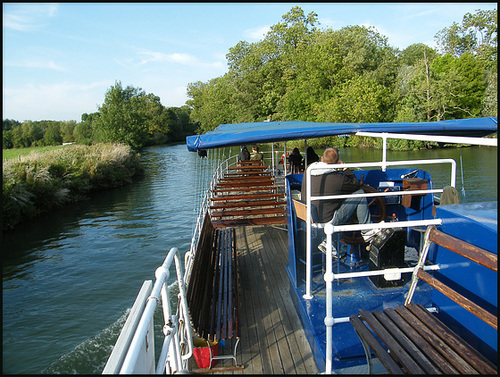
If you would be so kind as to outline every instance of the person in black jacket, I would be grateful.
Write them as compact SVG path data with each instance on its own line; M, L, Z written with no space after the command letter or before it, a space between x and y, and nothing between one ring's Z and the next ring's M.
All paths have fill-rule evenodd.
M298 148L295 147L292 152L292 153L289 157L288 155L288 160L290 163L290 169L292 173L299 173L301 166L303 158Z
M326 170L313 170L311 173L311 196L328 196L346 194L356 194L363 193L360 182L349 168L342 168L338 150L335 148L327 148L322 156L321 161L311 164L308 169L315 167L324 167ZM351 216L355 211L360 224L372 223L366 197L355 197L345 199L331 199L311 202L317 211L318 217L317 221L321 223L332 222L333 225L342 225L350 223ZM370 240L377 234L379 230L371 230L362 232L362 235L366 242ZM301 194L302 201L306 202L306 173L304 173ZM319 247L322 251L326 250L326 239ZM334 237L334 247L336 244L336 237Z
M311 163L318 162L319 160L319 156L315 153L314 149L310 146L309 146L306 151L306 155L307 163L308 167Z
M243 161L251 160L250 159L250 154L248 151L246 146L244 145L242 145L241 148L241 150L238 156L238 162Z

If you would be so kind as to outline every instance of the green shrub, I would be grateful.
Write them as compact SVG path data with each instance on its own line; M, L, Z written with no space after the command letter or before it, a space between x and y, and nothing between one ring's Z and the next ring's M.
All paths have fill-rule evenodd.
M139 162L139 156L128 146L120 144L96 144L91 146L81 145L73 145L63 149L54 150L43 153L35 152L17 159L4 161L3 168L3 191L2 195L3 217L3 230L11 229L26 218L33 217L49 210L55 206L59 206L85 198L93 191L114 188L129 183L142 172Z

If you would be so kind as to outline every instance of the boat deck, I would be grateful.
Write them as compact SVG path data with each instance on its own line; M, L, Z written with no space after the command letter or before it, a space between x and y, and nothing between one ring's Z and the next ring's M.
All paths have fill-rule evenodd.
M228 370L235 363L231 360L221 360L214 368L214 372L223 367L230 367L223 373L244 374L315 374L319 373L309 344L299 317L290 297L289 288L289 280L285 268L287 261L287 233L285 227L258 226L248 227L236 228L240 293L240 331L241 337L237 355L238 364L245 367L241 370ZM230 346L226 344L219 354L231 354ZM196 372L196 364L192 370Z

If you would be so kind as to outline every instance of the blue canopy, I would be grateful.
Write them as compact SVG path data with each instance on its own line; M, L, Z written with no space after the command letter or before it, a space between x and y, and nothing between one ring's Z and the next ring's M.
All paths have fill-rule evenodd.
M227 124L221 124L214 130L202 135L187 136L186 141L188 150L192 151L246 144L251 144L300 139L306 139L345 134L353 134L359 131L439 135L456 136L482 137L497 131L497 117L492 117L481 118L461 119L432 122L413 123L409 122L393 123L323 123L299 121L267 122L262 122Z

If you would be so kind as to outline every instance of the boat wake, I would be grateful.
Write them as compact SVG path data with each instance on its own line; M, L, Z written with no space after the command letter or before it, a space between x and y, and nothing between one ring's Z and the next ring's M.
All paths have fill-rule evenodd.
M124 313L116 322L103 330L97 335L86 340L77 346L71 351L61 357L41 372L44 374L101 374L122 328L130 311L130 307Z

